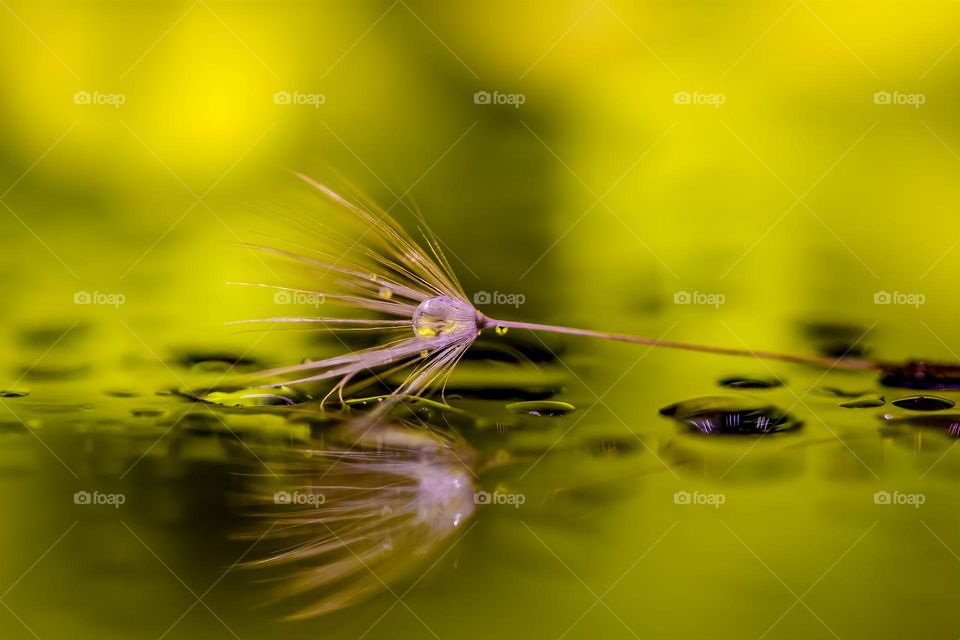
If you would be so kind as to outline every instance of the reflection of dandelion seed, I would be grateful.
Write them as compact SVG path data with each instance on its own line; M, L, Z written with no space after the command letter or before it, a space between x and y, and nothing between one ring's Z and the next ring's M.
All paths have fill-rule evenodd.
M325 496L321 504L276 504L270 491L268 517L274 522L265 537L282 542L282 549L265 560L250 562L248 566L283 566L295 569L277 593L277 598L309 597L312 601L293 617L321 615L360 602L406 576L468 521L474 511L473 452L457 439L439 437L435 432L391 426L378 428L371 437L347 449L337 447L307 449L306 459L285 465L285 492Z
M347 384L365 375L413 369L394 391L398 395L419 395L446 377L481 332L494 326L502 336L507 328L527 329L720 354L766 358L820 366L874 369L879 365L864 360L819 358L770 352L723 348L549 325L491 319L474 308L458 282L435 239L428 237L429 253L423 249L384 212L349 201L322 184L299 175L364 227L353 238L293 220L307 240L319 241L323 249L296 244L297 252L259 245L248 246L301 263L324 287L323 292L257 283L235 283L312 296L354 312L360 312L360 317L277 317L245 322L311 326L330 331L373 331L385 336L379 345L334 357L263 371L262 376L285 378L266 387L336 379L334 390L342 397Z

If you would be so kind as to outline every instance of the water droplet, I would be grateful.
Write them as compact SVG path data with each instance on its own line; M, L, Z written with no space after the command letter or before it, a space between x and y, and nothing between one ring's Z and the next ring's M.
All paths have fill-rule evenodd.
M508 327L498 326L494 329L496 334L501 336L506 335L508 331Z
M441 295L426 300L419 304L414 313L412 320L412 326L415 335L423 340L432 341L436 339L456 340L462 338L468 338L472 340L477 335L477 312L470 304L463 300Z
M783 385L783 381L777 378L770 376L729 376L718 381L721 386L739 389L765 389L778 387Z
M960 366L956 365L931 363L920 361L911 361L904 365L889 366L885 367L880 381L884 386L893 387L930 390L960 390Z
M515 402L507 404L506 408L515 413L526 414L541 417L554 417L568 414L576 410L575 406L569 403L558 401L544 401L527 401Z
M884 397L877 394L867 394L838 403L838 406L845 408L851 408L855 409L860 408L873 408L883 406L885 403Z
M378 292L379 297L386 300L391 300L393 296L393 291L386 287L381 287Z
M23 390L0 390L0 398L21 398L29 396L29 391Z
M660 413L688 426L693 430L708 434L747 434L762 435L793 430L798 428L803 424L785 411L776 407L760 403L744 398L724 396L706 396L676 403L660 409Z
M916 411L935 411L953 408L955 404L953 401L935 396L916 395L902 398L892 401L892 404L901 408Z

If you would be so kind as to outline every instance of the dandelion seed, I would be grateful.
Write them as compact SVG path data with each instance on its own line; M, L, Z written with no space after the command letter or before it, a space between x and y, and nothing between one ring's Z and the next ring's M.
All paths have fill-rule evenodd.
M429 251L422 248L387 213L351 201L309 177L296 174L364 228L353 237L291 219L310 244L298 244L296 252L265 245L245 245L293 261L305 267L324 289L300 289L261 283L231 283L273 289L280 295L309 296L348 311L352 316L278 317L235 322L318 328L335 334L344 331L370 331L384 336L375 346L324 359L306 361L261 372L257 377L281 379L261 386L276 387L330 380L337 381L325 400L336 393L342 401L349 390L361 388L393 372L409 371L403 382L394 388L392 397L416 396L442 384L470 346L484 330L492 328L501 336L512 328L604 339L682 350L776 360L833 368L878 369L882 366L866 360L839 358L835 359L709 346L544 324L491 319L476 309L470 302L444 256L437 240L425 232Z

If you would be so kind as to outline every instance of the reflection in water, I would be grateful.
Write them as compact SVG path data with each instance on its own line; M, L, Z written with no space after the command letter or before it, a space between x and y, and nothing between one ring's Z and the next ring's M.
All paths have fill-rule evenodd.
M932 390L960 390L960 365L952 364L940 364L921 361L911 361L904 365L892 365L885 367L881 380L882 386Z
M706 396L676 403L660 409L660 413L705 434L750 434L761 435L797 429L803 424L785 411L764 403L759 403L751 399L729 396Z
M338 429L340 436L311 443L291 452L281 464L269 464L279 478L269 478L253 498L263 507L264 529L257 536L276 544L270 555L247 566L277 567L283 577L275 598L297 601L295 618L322 615L362 601L404 578L464 526L475 510L474 457L472 450L456 437L401 424L377 426L358 436L355 427Z

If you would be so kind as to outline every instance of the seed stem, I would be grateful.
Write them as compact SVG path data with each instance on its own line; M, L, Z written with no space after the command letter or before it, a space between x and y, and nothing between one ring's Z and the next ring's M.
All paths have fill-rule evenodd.
M665 348L710 353L714 354L757 358L768 360L775 360L821 367L866 370L880 369L882 366L869 360L810 356L805 356L766 351L720 347L650 338L551 325L514 321L496 320L483 316L481 330L492 327L500 327L557 333L633 343Z

